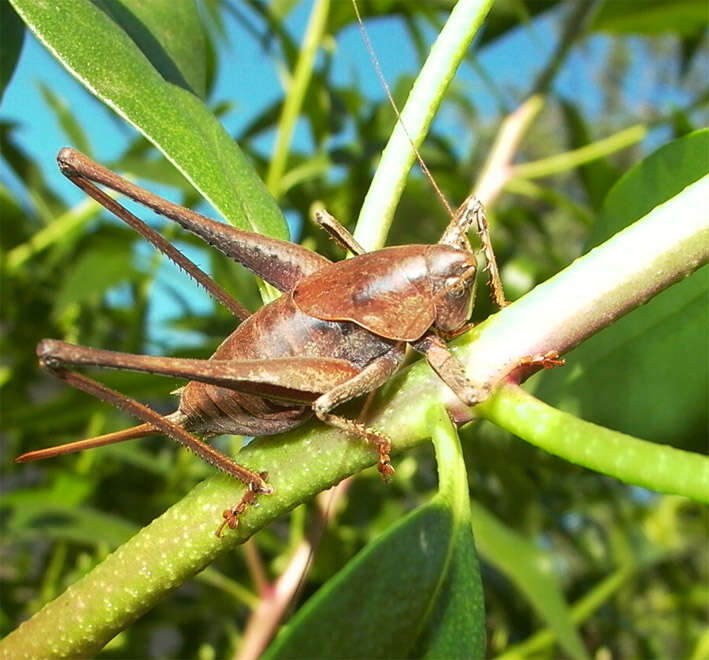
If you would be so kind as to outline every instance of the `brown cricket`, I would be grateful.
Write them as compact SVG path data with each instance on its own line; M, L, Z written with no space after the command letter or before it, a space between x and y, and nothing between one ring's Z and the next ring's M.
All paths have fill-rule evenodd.
M355 257L335 263L295 244L240 230L169 202L133 184L73 149L63 148L57 158L60 169L76 185L133 228L187 272L243 321L208 360L145 356L83 347L52 339L41 340L36 349L41 365L66 383L114 405L144 422L130 429L23 454L15 461L29 461L159 433L173 438L222 471L244 482L248 488L240 502L225 511L217 536L226 524L234 530L240 515L259 494L273 493L266 471L258 473L241 466L199 438L223 434L258 436L281 433L303 424L313 413L323 422L372 443L378 450L378 470L385 479L392 475L389 439L376 430L332 412L338 405L380 387L401 364L407 344L425 356L434 370L465 404L473 406L489 393L475 389L443 340L466 329L474 297L476 258L465 232L472 227L479 231L497 303L505 304L481 204L471 198L459 210L437 244L393 247L367 253L331 215L320 211L316 220ZM279 289L284 295L251 315L214 281L161 236L100 189L96 183L117 191L174 221ZM165 416L67 367L94 366L158 374L187 379L176 412Z

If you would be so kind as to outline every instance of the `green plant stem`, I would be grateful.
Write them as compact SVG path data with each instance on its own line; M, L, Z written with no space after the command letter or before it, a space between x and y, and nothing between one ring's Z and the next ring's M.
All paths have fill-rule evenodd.
M590 21L601 3L596 0L583 0L575 4L565 22L562 35L550 59L533 85L529 97L503 119L490 152L473 188L474 193L485 205L491 205L510 180L512 176L514 158L527 132L546 104L548 92L554 79L574 44Z
M514 178L509 180L505 186L506 192L513 194L527 197L535 202L542 201L556 206L570 217L578 219L584 226L590 227L594 219L594 216L590 209L585 205L572 199L571 197L547 186L540 185L529 180L525 179Z
M313 6L304 40L291 82L288 87L286 96L277 130L276 140L266 179L266 184L273 197L278 197L282 190L282 179L285 169L294 130L312 74L316 54L320 45L327 22L327 17L329 12L330 0L317 0Z
M478 412L488 420L522 438L531 444L571 462L616 478L627 483L666 493L682 495L709 504L709 457L638 439L585 421L547 405L515 385L509 384L500 388L487 400L478 406Z
M538 178L571 170L596 159L604 157L628 147L644 139L647 134L647 126L637 124L583 147L536 161L521 164L513 167L510 173L512 177L528 179Z
M244 486L221 474L205 481L0 643L0 657L17 658L77 657L94 654L112 637L218 556L316 493L376 462L375 451L328 428L312 424L301 431L257 440L239 454L239 462L255 470L268 469L275 491L243 516L239 529L219 540L213 535L223 509L239 502ZM488 387L504 379L522 358L555 349L565 351L709 261L709 219L704 209L709 194L709 175L691 185L640 220L459 339L453 348L474 382ZM428 440L430 411L443 401L457 418L468 411L422 361L394 377L377 395L370 409L369 423L391 437L397 453ZM676 469L684 473L683 493L703 493L708 457L661 448L666 465L655 471L661 483L651 483L641 474L641 484L657 490L668 486L668 474ZM505 388L481 409L492 416L510 396L508 425L518 424L520 435L533 428L532 420L514 422L525 413L514 388ZM599 441L596 445L606 458L581 457L573 447L567 450L573 459L612 473L618 466ZM559 455L565 455L563 436L556 442L545 441L549 449ZM632 471L621 465L618 473L632 479ZM624 447L617 434L612 439L623 455Z
M408 174L415 160L415 154L412 142L418 150L426 135L444 94L473 38L492 5L492 0L459 0L435 42L413 86L401 115L401 121L397 123L385 148L361 210L354 236L366 250L381 248L385 243L395 210L404 188Z
M5 264L5 268L8 274L13 274L34 255L59 241L65 241L68 234L74 232L98 214L102 207L91 199L86 199L71 209L64 212L51 223L33 235L28 241L17 246L8 252ZM112 192L111 196L115 198L116 194Z
M503 574L526 599L538 614L555 633L560 645L571 658L587 658L583 643L575 626L565 599L557 576L552 569L553 560L550 554L539 549L532 540L527 538L508 527L478 502L471 501L471 523L476 536L476 544L480 554L487 562Z
M218 571L208 567L199 574L199 580L203 583L219 589L233 597L237 601L242 603L248 607L253 608L258 604L259 600L257 596L245 587Z
M709 261L709 218L704 207L709 194L709 175L688 186L676 196L651 210L647 215L576 261L571 265L465 335L455 343L461 347L471 380L483 388L486 383L499 383L520 360L554 350L564 354L588 337Z
M518 149L520 144L530 127L545 105L545 97L539 94L530 97L516 109L504 118L497 133L496 137L474 187L474 194L485 205L490 205L508 182L512 168L511 163Z

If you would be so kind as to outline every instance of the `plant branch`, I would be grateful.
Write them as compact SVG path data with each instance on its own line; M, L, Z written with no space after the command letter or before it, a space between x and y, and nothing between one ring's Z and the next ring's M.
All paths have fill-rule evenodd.
M538 178L571 170L593 160L607 156L643 140L647 134L648 130L646 126L641 124L636 124L597 141L576 149L539 160L520 164L512 167L509 173L511 177L531 179Z
M401 121L397 123L385 148L361 210L354 236L366 250L378 249L383 246L410 170L415 160L414 145L419 148L441 103L445 92L478 29L492 5L492 0L459 0L454 8L432 47L428 57L413 86L401 114Z
M87 575L0 642L1 657L75 657L95 654L107 641L219 555L250 537L255 531L322 490L376 462L376 454L369 448L331 429L313 424L297 432L256 440L240 453L239 462L254 470L269 469L275 493L259 498L259 506L248 510L236 531L219 540L213 535L223 510L241 499L244 486L221 474L207 480L121 547ZM709 194L709 175L696 182L596 249L462 337L453 348L475 382L488 387L506 378L523 357L555 349L564 352L709 261L709 219L704 209ZM369 423L390 436L398 453L430 438L429 411L443 400L456 415L462 405L422 361L394 377L381 391L371 407ZM702 493L708 458L687 452L665 453L666 473L672 472L675 461L694 460L696 469L685 475L684 493ZM481 409L490 416L515 390L505 388ZM569 458L614 473L612 460L602 465L595 457L574 455ZM510 404L510 423L525 412ZM566 456L562 445L548 446L557 455ZM666 488L667 480L659 484L641 483L652 488Z
M661 444L646 441L590 423L554 408L535 398L516 385L506 384L478 407L477 411L488 420L522 438L531 444L571 462L616 478L624 482L662 492L681 495L709 504L709 458Z
M486 205L491 205L513 175L513 161L521 143L532 124L544 107L552 83L576 40L588 24L601 3L596 0L582 0L576 4L566 20L561 38L551 58L536 80L529 97L516 109L504 118L499 128L497 136L475 185L473 189L476 196Z
M590 590L571 607L572 620L577 624L582 623L589 618L592 613L610 599L627 581L635 576L640 570L640 566L628 564L617 569L604 580ZM509 648L502 655L496 656L494 660L518 660L549 648L558 640L554 631L549 628L545 628L524 641Z
M512 162L522 140L526 134L531 124L542 110L546 99L541 95L532 95L502 121L494 142L474 187L474 194L486 206L491 205L511 177Z
M293 551L287 566L276 580L261 591L261 598L249 617L240 648L234 660L257 660L263 653L296 596L310 565L314 554L330 521L335 514L338 502L348 490L351 480L345 479L329 491L321 492L317 498L316 516L312 529ZM253 541L249 540L247 545Z
M294 130L312 74L316 54L322 39L327 22L330 0L317 0L313 6L304 40L291 82L288 88L277 130L276 140L266 179L266 186L274 197L278 197L282 190L282 179L285 169L291 141Z

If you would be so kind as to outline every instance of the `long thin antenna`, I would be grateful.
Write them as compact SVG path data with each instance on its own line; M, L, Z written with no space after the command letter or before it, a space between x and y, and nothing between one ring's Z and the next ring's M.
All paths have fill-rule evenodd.
M404 123L400 112L381 69L379 62L361 17L356 0L351 0L357 20L359 29L367 50L380 82L396 115L400 125L410 144L423 171L430 182L450 217L454 218L455 214L436 182L409 133Z

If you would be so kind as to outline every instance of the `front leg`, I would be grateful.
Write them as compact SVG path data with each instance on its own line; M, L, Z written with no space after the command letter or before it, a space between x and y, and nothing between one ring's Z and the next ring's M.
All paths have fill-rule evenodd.
M393 474L394 470L390 463L391 441L384 435L356 421L331 413L332 409L349 400L372 391L382 385L396 370L401 362L404 352L403 344L396 346L389 352L371 362L358 374L341 384L334 387L313 402L313 409L317 417L326 424L344 431L349 434L361 437L377 446L379 457L378 470L384 479L388 480Z
M420 339L410 344L417 351L425 355L430 365L436 373L466 405L473 406L484 400L490 393L489 387L476 387L466 375L464 367L452 353L442 339L434 334L428 333Z
M467 406L474 406L486 399L491 391L490 385L478 386L474 385L466 375L464 367L452 353L442 339L434 334L428 333L419 340L411 344L415 350L425 355L430 365L437 374ZM565 364L565 360L560 357L557 351L552 350L542 355L535 355L522 358L510 372L525 371L527 376L540 368L548 369Z

